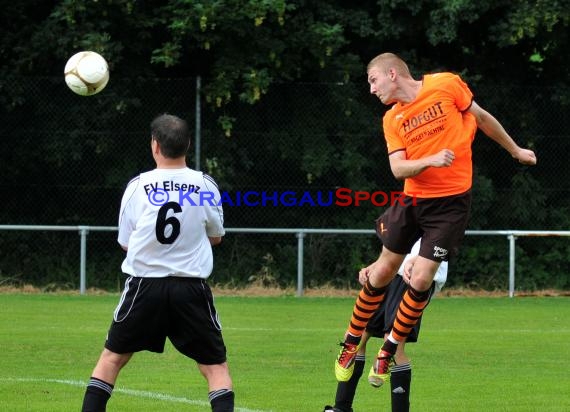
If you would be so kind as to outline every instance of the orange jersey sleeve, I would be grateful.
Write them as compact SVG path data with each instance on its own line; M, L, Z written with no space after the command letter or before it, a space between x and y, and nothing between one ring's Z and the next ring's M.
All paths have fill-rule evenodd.
M472 182L472 173L471 146L477 127L474 116L465 112L470 106L473 99L473 94L459 76L451 73L437 73L424 76L422 88L415 100L407 104L396 103L383 117L383 128L389 155L400 150L405 151L406 159L419 159L439 152L444 149L451 149L455 154L455 159L450 167L438 168L430 167L414 177L405 179L404 190L407 195L425 198L449 196L462 193L470 189Z

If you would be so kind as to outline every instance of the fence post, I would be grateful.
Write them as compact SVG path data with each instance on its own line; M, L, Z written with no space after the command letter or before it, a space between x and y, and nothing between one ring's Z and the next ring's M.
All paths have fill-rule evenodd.
M85 294L86 290L86 247L87 235L89 231L88 226L78 226L79 230L80 238L80 293L81 295Z
M515 281L515 244L516 236L512 234L508 234L509 246L509 296L510 298L514 297Z
M195 92L195 134L194 138L195 162L195 170L200 170L201 144L201 77L197 75L196 79Z
M304 246L304 242L305 232L298 232L296 236L297 236L298 240L298 244L297 278L297 296L299 297L303 295L303 264Z

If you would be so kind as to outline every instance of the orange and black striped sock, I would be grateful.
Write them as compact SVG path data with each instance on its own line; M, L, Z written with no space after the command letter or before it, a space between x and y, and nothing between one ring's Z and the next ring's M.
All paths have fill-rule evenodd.
M422 314L429 301L430 290L422 291L421 292L409 287L405 293L399 306L392 330L392 336L399 342L403 341L408 335Z
M354 306L348 330L347 341L349 343L358 344L370 318L380 305L384 298L386 287L375 288L371 285L369 279L361 290Z

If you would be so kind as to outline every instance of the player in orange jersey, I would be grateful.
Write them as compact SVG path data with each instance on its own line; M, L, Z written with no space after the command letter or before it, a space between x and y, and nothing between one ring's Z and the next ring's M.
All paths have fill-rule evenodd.
M420 317L429 300L429 290L440 263L456 253L463 238L470 212L472 176L471 144L478 128L510 153L513 158L525 165L537 164L534 151L519 147L496 119L473 100L473 94L459 76L449 73L425 74L421 80L414 80L405 61L392 53L383 53L371 60L367 68L367 78L371 92L387 105L392 105L383 118L383 129L388 149L389 163L395 178L404 180L405 200L392 206L377 220L377 232L383 245L379 258L370 268L368 280L357 297L343 346L335 362L335 374L338 381L348 381L352 374L359 343L370 318L383 301L387 286L394 277L404 258L418 238L422 238L421 248L413 270L413 277L400 305L390 333L385 341L369 374L369 382L374 386L379 387L389 379L390 367L399 342L404 341Z

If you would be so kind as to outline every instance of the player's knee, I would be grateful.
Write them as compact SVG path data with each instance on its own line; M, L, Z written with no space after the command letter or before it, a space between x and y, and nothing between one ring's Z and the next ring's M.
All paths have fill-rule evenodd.
M209 365L198 364L199 369L202 374L208 382L210 389L227 388L232 388L232 381L227 364L228 363L219 364Z
M115 368L120 369L126 365L131 358L132 354L119 354L106 350L102 353L102 360L109 365Z
M412 275L410 281L410 286L414 289L419 292L423 292L428 291L431 287L437 267L436 266L434 270L431 266L423 268L414 266L412 271Z
M429 290L433 281L432 279L426 279L418 277L413 276L411 280L410 281L410 286L418 292L425 292Z
M388 263L381 263L383 264L378 264L376 270L370 273L369 280L372 286L379 287L387 285L396 275L399 265L392 265Z

